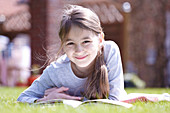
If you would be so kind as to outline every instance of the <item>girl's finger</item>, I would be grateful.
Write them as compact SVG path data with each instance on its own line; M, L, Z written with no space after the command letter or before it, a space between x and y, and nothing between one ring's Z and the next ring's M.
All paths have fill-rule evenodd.
M60 88L55 87L53 88L47 89L44 94L44 96L46 96L50 94L51 92L56 91L56 93L62 93L68 90L69 88L64 87L60 87Z
M46 90L45 91L44 95L47 95L51 92L57 89L57 87L53 87L55 88L51 88Z
M51 88L48 89L44 91L46 92L50 92L54 90L55 89L57 88L55 87Z
M60 95L62 99L75 100L81 100L83 98L81 97L71 96L63 93Z
M65 87L61 87L56 89L57 93L62 93L70 89Z

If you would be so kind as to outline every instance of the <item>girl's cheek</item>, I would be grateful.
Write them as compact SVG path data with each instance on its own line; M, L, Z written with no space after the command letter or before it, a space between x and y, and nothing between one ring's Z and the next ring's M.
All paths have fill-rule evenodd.
M73 50L75 49L71 47L67 47L66 49L65 47L65 52L68 53L75 51Z
M96 50L98 47L95 45L89 44L91 45L87 45L85 48L89 50Z

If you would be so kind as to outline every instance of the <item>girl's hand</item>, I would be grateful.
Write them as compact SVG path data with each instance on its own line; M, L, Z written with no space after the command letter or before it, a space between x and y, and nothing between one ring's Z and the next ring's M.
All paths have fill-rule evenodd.
M65 93L65 92L69 90L69 88L63 87L58 88L56 87L57 88L52 88L48 89L45 91L44 98L38 99L37 102L48 100L55 99L64 99L77 100L81 100L82 98L81 97L71 96Z

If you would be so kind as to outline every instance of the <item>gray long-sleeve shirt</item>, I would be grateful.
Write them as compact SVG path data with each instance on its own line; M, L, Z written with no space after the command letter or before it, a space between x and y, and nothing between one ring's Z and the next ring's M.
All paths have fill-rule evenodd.
M31 86L29 87L24 91L21 94L18 98L17 101L32 103L37 99L42 98L44 95L45 90L46 90L53 87L63 87L61 86L67 87L69 88L68 93L69 94L73 96L83 96L81 95L84 90L84 83L86 82L87 78L78 78L73 72L71 67L71 63L69 59L66 55L64 55L57 60L58 61L53 62L48 66L46 68L43 72L41 76L33 82ZM119 100L125 96L126 96L126 93L124 89L124 83L123 74L122 65L119 48L118 47L113 41L104 41L104 60L105 60L108 71L109 85L110 86L109 99L115 100Z

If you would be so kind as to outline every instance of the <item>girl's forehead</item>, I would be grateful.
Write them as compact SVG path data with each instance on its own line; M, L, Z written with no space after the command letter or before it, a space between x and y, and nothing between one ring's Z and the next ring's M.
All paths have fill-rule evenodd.
M93 31L86 29L84 29L74 25L72 25L70 30L67 36L67 38L80 37L78 38L90 37L88 36L92 37L96 35Z
M80 35L85 31L87 30L74 25L72 25L68 34L69 35L70 34L74 35L72 34L76 35Z

